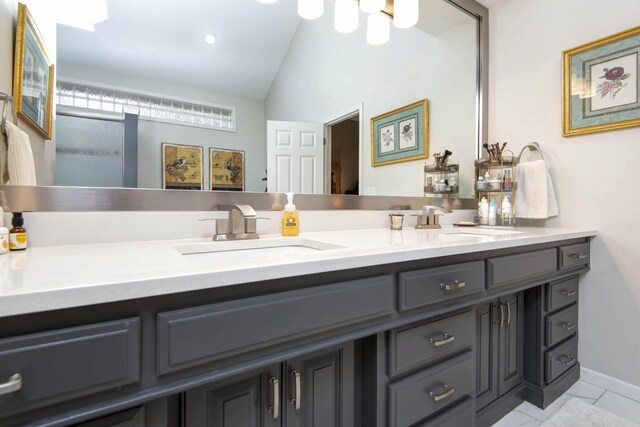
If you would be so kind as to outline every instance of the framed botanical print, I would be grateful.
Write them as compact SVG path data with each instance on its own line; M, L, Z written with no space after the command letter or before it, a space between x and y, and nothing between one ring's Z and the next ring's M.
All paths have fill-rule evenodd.
M429 130L428 119L428 99L420 101L372 118L371 123L371 163L373 167L389 164L427 158L428 154L428 134Z
M162 189L169 189L196 190L202 190L204 186L203 179L203 147L164 143L162 145Z
M563 52L563 137L624 128L640 125L640 26L595 41Z
M245 174L244 151L210 148L209 153L210 186L212 190L239 191L244 191L245 185Z
M16 42L14 64L14 79L13 96L19 118L27 123L46 139L52 139L52 113L53 101L54 67L49 60L43 40L26 5L19 3L18 8Z

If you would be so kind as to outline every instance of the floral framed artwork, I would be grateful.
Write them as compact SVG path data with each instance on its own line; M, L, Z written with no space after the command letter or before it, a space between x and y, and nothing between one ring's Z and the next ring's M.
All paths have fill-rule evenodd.
M191 190L202 190L204 186L203 179L203 147L176 144L162 143L162 189L168 189Z
M245 155L244 151L210 148L209 153L210 169L210 184L211 190L238 191L244 191L245 183L245 168L244 159Z
M13 95L17 113L20 119L27 123L46 139L52 139L52 118L54 75L54 67L49 60L43 40L26 5L19 3L18 8L14 69Z
M429 130L428 119L428 100L425 99L375 117L371 118L371 165L375 167L383 165L428 158L428 134Z
M625 128L640 125L640 26L630 29L563 52L563 137Z

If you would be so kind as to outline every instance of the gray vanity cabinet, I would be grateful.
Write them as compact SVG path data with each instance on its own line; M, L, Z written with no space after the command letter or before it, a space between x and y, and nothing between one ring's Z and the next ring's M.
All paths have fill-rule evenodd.
M333 427L354 425L354 411L353 407L354 387L353 343L349 343L337 348L318 352L235 377L187 392L185 404L186 427L276 427L280 426L295 427Z
M523 355L524 335L524 294L521 292L476 306L476 410L480 410L498 398L522 383L524 363Z

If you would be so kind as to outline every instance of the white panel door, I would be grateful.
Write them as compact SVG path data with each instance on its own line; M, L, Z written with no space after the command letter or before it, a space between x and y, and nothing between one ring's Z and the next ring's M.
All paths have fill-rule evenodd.
M267 121L267 188L269 192L288 192L312 194L323 194L324 153L323 146L323 125L319 123L289 122L280 121Z

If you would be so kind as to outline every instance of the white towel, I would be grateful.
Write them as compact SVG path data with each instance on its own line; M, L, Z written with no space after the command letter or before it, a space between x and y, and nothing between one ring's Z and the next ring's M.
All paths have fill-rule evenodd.
M538 160L530 162L522 163L516 167L515 176L515 180L518 186L516 191L515 200L515 217L519 218L538 219L553 217L558 215L558 206L552 182L544 160Z
M8 143L8 150L6 157L6 169L8 172L8 179L7 185L25 185L36 186L36 181L35 164L29 136L12 123L6 121L6 128ZM0 168L0 172L4 170L4 163L2 168Z

